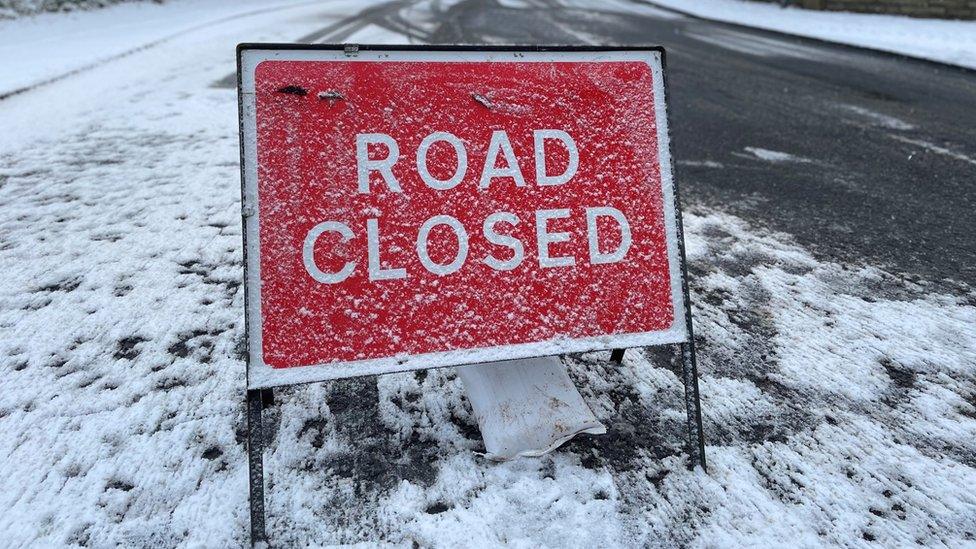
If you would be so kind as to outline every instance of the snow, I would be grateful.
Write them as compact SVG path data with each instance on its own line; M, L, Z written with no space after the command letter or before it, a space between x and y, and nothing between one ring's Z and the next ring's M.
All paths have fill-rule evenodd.
M676 162L680 166L696 167L711 168L722 168L725 166L721 163L709 160L688 160L680 161L680 160Z
M911 138L899 135L891 134L891 138L920 148L926 151L948 157L972 165L976 166L976 159L967 155L930 142L922 139Z
M276 391L277 404L266 412L269 531L276 546L352 543L434 546L795 546L799 545L972 546L976 540L976 397L976 295L968 288L954 294L872 267L822 262L782 234L770 233L724 212L698 207L685 214L710 472L686 470L682 457L683 399L672 353L665 349L628 350L621 368L608 365L609 352L578 354L563 358L585 399L609 434L574 440L548 457L496 464L483 459L477 424L455 370L445 369L298 386ZM0 334L0 478L0 535L8 546L242 546L247 540L247 472L244 441L243 309L236 96L232 89L213 86L234 70L233 44L246 40L293 40L357 9L351 2L236 19L183 35L0 103L0 235Z
M898 118L855 105L842 104L838 107L844 111L857 115L881 127L896 130L905 131L914 129L914 126Z
M902 16L815 11L792 7L783 8L775 3L744 0L652 0L651 5L672 9L702 18L738 24L834 42L896 53L976 69L976 21L963 21L913 18Z
M784 152L771 150L758 147L745 147L744 150L748 153L757 158L766 161L775 163L792 162L805 163L810 162L810 160Z

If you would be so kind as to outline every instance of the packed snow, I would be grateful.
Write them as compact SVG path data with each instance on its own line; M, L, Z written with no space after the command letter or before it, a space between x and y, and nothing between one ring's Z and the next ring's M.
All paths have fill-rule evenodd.
M744 151L753 157L762 160L775 163L791 162L806 163L811 160L785 152L771 150L759 147L745 147Z
M843 104L838 107L843 111L850 113L882 127L895 130L904 131L915 129L913 125L896 117L877 112L860 106Z
M891 138L920 148L924 151L948 157L958 161L964 162L968 164L976 166L976 158L964 154L925 140L912 138L900 135L890 134Z
M676 357L668 347L629 350L621 367L610 365L606 351L563 357L584 398L609 434L575 440L550 455L498 464L485 459L477 424L456 371L450 368L298 386L276 391L277 404L266 411L269 534L277 547L359 542L428 546L803 546L855 544L965 546L976 540L976 430L976 294L968 289L946 296L923 282L871 267L820 262L784 234L771 233L721 211L698 206L685 215L709 471L687 470L683 453L684 407ZM0 101L0 269L0 370L0 478L0 536L8 546L243 546L247 540L247 469L245 453L242 271L236 94L220 84L234 69L234 44L241 41L288 41L333 23L358 8L349 3L307 6L224 20L168 39L56 82ZM354 31L377 40L406 41L371 24ZM111 22L110 8L91 14L90 26ZM731 157L702 160L712 165L735 160ZM180 11L178 2L152 9Z
M976 69L976 21L965 21L913 18L905 16L816 11L792 7L782 7L776 3L747 0L650 0L647 4L677 10L682 13L713 20L733 23L850 45L864 47Z

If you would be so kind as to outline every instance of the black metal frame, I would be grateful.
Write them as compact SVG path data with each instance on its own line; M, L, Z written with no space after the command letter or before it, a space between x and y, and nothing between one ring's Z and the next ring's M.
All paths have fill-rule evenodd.
M373 45L266 43L242 43L237 46L237 84L240 128L240 150L242 205L242 226L247 226L243 199L245 195L243 109L241 73L241 57L244 50L343 50L348 52L365 51L551 52L640 51L660 52L666 98L669 94L666 73L666 52L662 46L605 46L483 45ZM698 466L707 471L699 390L696 353L688 282L683 223L681 213L678 182L674 177L672 183L682 281L682 290L685 307L686 342L678 344L682 366L682 381L685 391L688 467ZM262 424L262 410L274 404L273 388L247 389L247 414L251 545L266 541L263 462L264 436ZM619 364L623 361L625 349L612 349L610 361ZM246 281L247 259L246 231L242 231L245 275ZM249 320L245 314L245 339L249 331ZM248 296L245 290L245 311L247 307ZM670 120L670 108L665 106Z

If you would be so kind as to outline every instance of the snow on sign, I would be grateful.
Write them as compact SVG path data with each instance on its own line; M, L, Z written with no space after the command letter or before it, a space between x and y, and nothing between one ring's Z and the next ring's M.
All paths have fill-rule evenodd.
M253 45L239 50L249 358L248 385L251 389L359 375L595 350L687 341L678 218L672 179L661 51L653 49L512 49L269 46Z

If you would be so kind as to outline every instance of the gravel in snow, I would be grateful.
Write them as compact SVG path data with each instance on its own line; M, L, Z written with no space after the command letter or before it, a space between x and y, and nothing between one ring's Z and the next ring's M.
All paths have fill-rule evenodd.
M608 365L608 352L566 356L571 374L609 435L576 439L550 456L496 465L476 455L484 449L459 379L452 368L294 387L276 391L278 403L266 413L269 530L279 546L383 541L441 547L500 545L589 546L855 544L959 546L976 543L976 453L976 294L940 295L921 283L873 268L819 262L784 235L772 234L718 211L700 207L685 214L710 472L686 470L682 453L683 406L676 358L668 348L629 351L621 368ZM243 307L235 92L209 86L234 68L231 44L243 39L285 40L320 25L309 10L229 23L206 33L192 33L73 79L0 103L0 122L14 121L26 130L0 147L0 265L7 279L0 289L0 456L0 475L8 484L0 494L0 530L7 545L240 546L247 538L247 476L244 441ZM58 124L30 129L24 111L52 120L43 110L65 96L73 100L55 108Z

